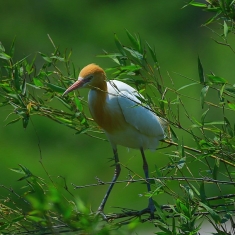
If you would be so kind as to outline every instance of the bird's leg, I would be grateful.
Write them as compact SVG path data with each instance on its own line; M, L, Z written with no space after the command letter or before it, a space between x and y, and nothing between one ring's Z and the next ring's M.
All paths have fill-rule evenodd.
M109 194L110 194L113 187L121 171L121 167L120 167L118 155L117 150L116 148L113 149L115 164L115 168L114 175L112 181L112 182L109 187L100 205L98 209L99 212L102 212L109 196Z
M151 186L150 186L148 178L149 178L148 168L148 164L145 156L143 148L140 148L141 153L143 161L143 168L146 180L147 180L147 189L149 193L151 190ZM155 208L154 203L152 197L150 197L149 200L148 209L149 207L151 218L154 218L154 214Z

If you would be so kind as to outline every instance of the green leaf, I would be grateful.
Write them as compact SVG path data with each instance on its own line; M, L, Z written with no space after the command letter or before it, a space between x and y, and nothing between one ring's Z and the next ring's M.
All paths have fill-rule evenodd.
M228 87L230 88L226 88L224 89L230 92L235 94L235 87Z
M55 95L54 97L57 99L64 105L69 109L71 110L71 106L62 99L59 97Z
M119 40L116 34L114 34L115 43L120 53L124 56L126 56L125 49L124 51L123 46Z
M223 94L225 87L226 84L223 84L219 92L220 96L220 101L223 102L224 101Z
M159 67L158 60L157 59L155 50L152 49L150 45L146 42L147 45L150 52L152 58L155 64L157 64Z
M124 50L129 51L132 56L140 61L143 60L143 55L137 51L128 47L124 46L123 45L123 49L126 49Z
M201 116L201 121L202 127L204 124L205 118L209 110L209 107Z
M20 221L24 219L24 216L22 215L17 217L12 219L11 222L16 222Z
M199 205L205 209L206 209L206 210L210 215L216 224L220 224L221 223L221 219L218 213L217 213L212 209L203 203L201 202L199 202Z
M81 102L77 97L75 94L74 97L75 103L79 111L82 112L83 111L83 107Z
M223 84L227 83L227 80L218 76L211 75L207 75L208 79L209 77L210 82L212 82L214 84Z
M25 174L25 172L21 169L23 168L10 168L10 170L20 174Z
M0 59L8 60L12 59L10 58L12 57L3 52L0 52Z
M64 123L68 124L72 124L72 121L68 119L62 117L56 116L55 118Z
M1 42L0 43L0 52L5 52L5 49Z
M231 213L233 212L227 212L223 217L221 220L221 223L225 223L231 219L232 219L233 214Z
M184 166L186 162L186 158L184 157L182 158L181 158L177 164L177 168L180 169L182 169ZM185 148L182 148L182 152L183 150Z
M224 21L223 30L224 28L224 35L226 38L229 31L229 29L227 25L226 21Z
M23 128L26 128L28 125L29 119L29 115L25 115L22 120L23 124Z
M198 57L198 69L199 79L201 84L205 84L205 78L203 69L199 56Z
M235 104L230 102L231 101L227 101L228 107L233 110L235 111Z
M10 125L11 124L15 123L22 119L20 116L19 118L17 118L7 123L6 126Z
M206 21L203 25L204 26L205 26L213 22L222 12L220 9L220 11L216 10L217 14L216 12L216 15L215 15Z
M32 221L37 223L40 222L45 221L45 219L37 216L27 215L26 218Z
M217 180L218 173L219 167L219 163L221 162L217 159L216 158L215 163L212 173L213 179Z
M14 85L16 89L16 90L20 90L20 89L19 74L18 69L15 65L14 72Z
M170 125L170 132L172 136L171 137L174 142L178 143L178 138L176 134L172 128L171 127Z
M10 52L10 56L13 57L14 56L15 46L15 39L17 38L14 38L12 44L11 45Z
M120 67L121 71L127 71L134 72L140 70L142 67L138 65L127 65L129 66L124 66Z
M207 4L202 3L198 2L195 2L193 1L189 3L189 5L202 8L207 8Z
M200 197L202 202L205 203L206 201L206 197L204 183L202 180L200 187Z
M39 53L45 61L51 63L52 61L52 59L46 55L40 52Z
M137 39L131 34L130 33L127 29L126 31L127 35L134 48L135 49L139 51L139 43Z
M38 87L43 87L43 84L39 78L34 77L33 80L34 84Z
M47 87L51 89L52 91L60 93L64 93L66 89L62 87L55 85L51 83L45 83Z
M177 211L180 213L184 213L182 214L187 215L189 211L186 205L179 199L177 199L176 201L176 205Z
M200 101L202 109L204 108L205 98L209 88L209 86L204 86L201 91Z
M49 58L58 60L62 62L63 62L67 61L63 58L58 56L52 56Z
M229 121L225 116L224 119L226 125L226 129L231 137L235 136L234 135L233 130Z
M21 89L21 93L24 97L25 96L27 87L26 85L27 83L26 84L26 80L24 77Z
M178 89L176 90L178 91L182 90L189 87L189 86L198 85L197 81L196 83L195 81L194 83L188 84L182 87L181 87Z

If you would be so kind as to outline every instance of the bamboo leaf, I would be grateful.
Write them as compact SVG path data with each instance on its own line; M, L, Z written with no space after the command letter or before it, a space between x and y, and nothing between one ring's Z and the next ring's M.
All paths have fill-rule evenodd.
M83 107L81 102L77 97L75 94L74 97L75 103L79 111L82 112L83 111Z
M231 101L227 101L228 107L233 110L235 111L235 104L230 102Z
M51 83L45 83L47 87L51 89L52 91L60 93L64 93L66 89L62 87L55 85Z
M16 90L20 90L20 82L19 79L20 81L19 74L17 66L15 66L14 71L14 85L16 89Z
M154 62L154 63L158 65L158 60L157 59L155 50L151 48L151 46L146 42L147 45L150 52L152 58Z
M115 43L120 53L124 56L126 56L125 49L124 51L123 46L119 40L116 34L114 34Z
M204 108L205 98L209 88L209 86L204 86L201 91L200 101L202 109Z
M218 173L219 167L219 163L220 163L218 159L217 160L216 158L215 163L212 173L213 179L217 180Z
M224 36L227 37L229 30L228 26L225 20L224 23L223 28L224 32Z
M189 86L198 85L198 83L196 82L192 83L191 83L179 88L177 91L179 91L189 87Z
M198 57L198 69L199 79L201 84L205 84L205 78L202 64L201 63L199 56Z
M10 58L12 57L3 52L0 52L0 59L8 60L12 59Z
M17 118L7 123L5 126L7 126L11 124L13 124L17 122L23 118L20 117L18 118Z
M205 209L206 209L206 210L210 215L216 224L219 224L221 221L221 219L218 213L217 213L212 209L203 203L201 202L199 202L199 205Z
M202 183L200 185L200 197L202 202L205 203L206 201L206 196L204 183L202 180Z
M223 84L227 83L227 80L221 77L212 75L207 75L208 79L209 77L210 82L212 82L214 84Z
M204 124L205 118L209 110L209 107L201 116L201 121L202 127Z
M132 45L133 45L134 49L139 50L139 43L135 37L127 30L126 31L127 35Z
M38 87L43 87L43 84L39 78L35 77L33 79L34 84Z

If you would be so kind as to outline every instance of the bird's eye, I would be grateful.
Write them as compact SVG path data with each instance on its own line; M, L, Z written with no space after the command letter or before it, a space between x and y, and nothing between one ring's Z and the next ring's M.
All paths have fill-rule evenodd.
M88 77L87 78L88 83L93 77L93 75L92 75Z

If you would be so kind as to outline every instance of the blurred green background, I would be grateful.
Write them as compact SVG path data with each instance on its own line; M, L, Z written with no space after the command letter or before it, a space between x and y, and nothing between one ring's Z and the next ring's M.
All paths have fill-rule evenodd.
M97 58L96 55L101 54L103 49L109 52L114 52L116 48L113 37L115 32L124 45L128 43L125 29L134 34L139 34L141 38L155 48L161 67L163 78L169 80L168 71L173 80L176 88L190 82L173 73L179 73L197 80L198 76L197 67L197 58L199 54L207 74L211 71L233 82L234 73L231 68L233 58L230 50L215 43L211 38L216 36L211 31L204 27L199 26L211 16L193 7L181 8L188 2L184 0L170 1L123 1L94 0L86 1L64 1L60 0L32 1L27 0L15 1L1 1L0 13L1 21L1 35L0 40L7 50L16 36L16 43L15 60L20 59L29 54L33 55L39 51L46 54L53 52L53 48L48 38L47 33L51 36L56 46L59 46L61 51L72 49L72 60L78 70L89 63L96 63L105 68L114 65L110 60L102 58ZM15 168L19 163L30 169L36 175L47 179L46 173L39 162L40 154L38 144L40 144L44 165L53 180L63 185L63 180L57 176L64 176L70 189L76 195L81 197L92 209L96 210L108 186L93 187L74 191L70 183L81 185L95 183L97 175L102 181L110 181L114 171L108 158L112 157L112 150L108 142L98 140L82 135L75 135L74 131L43 117L32 117L27 129L23 129L21 123L6 126L6 119L13 110L11 106L0 109L0 184L18 189L19 195L24 182L17 182L19 176L8 169ZM147 199L138 195L146 191L145 185L139 184L132 184L126 187L123 183L115 186L107 204L105 211L116 211L111 206L141 209L147 205ZM141 158L139 152L120 147L119 154L121 162L139 174L143 176ZM160 167L165 165L169 159L163 154L163 150L152 152L146 152L151 172L155 169L155 164ZM201 108L191 106L192 112L200 116L202 112ZM128 171L123 170L119 179L127 179ZM0 190L0 195L7 195L7 190ZM159 198L160 202L167 203L166 198ZM189 92L197 92L199 97L200 89ZM87 98L87 90L82 93ZM219 31L219 26L215 29Z

